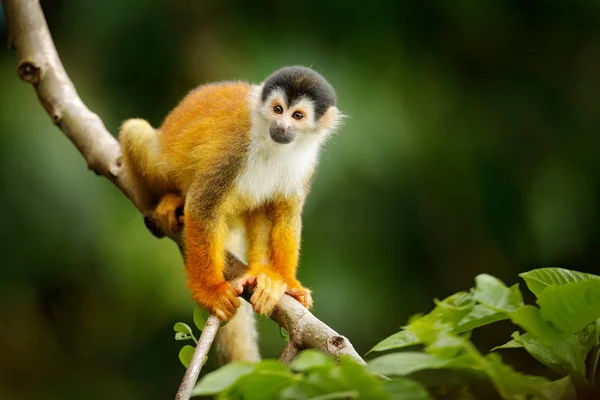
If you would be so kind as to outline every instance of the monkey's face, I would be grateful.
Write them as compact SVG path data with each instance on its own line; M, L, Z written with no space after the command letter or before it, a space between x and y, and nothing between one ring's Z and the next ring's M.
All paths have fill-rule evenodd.
M283 145L303 141L321 141L326 134L336 129L340 124L342 116L335 106L336 101L334 89L321 75L306 67L287 67L277 71L267 78L261 87L258 111L267 124L269 137L276 143Z
M274 90L263 108L263 115L269 123L269 135L274 142L281 144L287 144L292 143L296 139L298 135L313 133L317 130L314 117L314 105L312 101L305 97L298 99L292 103L288 104L284 95L280 90Z

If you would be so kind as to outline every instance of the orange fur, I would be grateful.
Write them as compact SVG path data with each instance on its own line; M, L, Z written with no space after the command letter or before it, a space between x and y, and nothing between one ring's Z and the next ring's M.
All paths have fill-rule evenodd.
M223 155L249 143L250 119L250 112L247 98L251 89L249 84L241 82L204 85L188 94L167 117L159 130L159 140L162 156L165 161L166 167L183 192L187 192L196 175L209 172L218 164Z
M281 195L275 200L270 199L260 204L236 190L235 180L245 165L250 144L252 123L249 96L253 86L243 82L226 82L201 86L188 94L166 118L161 127L156 131L144 120L129 120L122 126L121 135L125 164L135 183L149 187L146 197L162 229L170 234L179 229L180 222L176 213L185 198L184 217L185 260L189 287L195 300L224 320L228 320L234 315L239 304L237 297L245 284L255 285L255 291L251 301L256 311L269 314L285 291L307 306L311 305L310 291L304 288L296 278L300 239L302 198L288 199ZM237 219L244 220L249 247L248 256L249 272L233 284L225 280L225 246L229 221Z
M180 226L184 223L183 217L178 215L178 209L183 208L184 204L184 199L180 196L172 193L168 193L161 197L158 204L155 209L154 213L160 226L169 230L165 232L168 236L172 236L180 230Z

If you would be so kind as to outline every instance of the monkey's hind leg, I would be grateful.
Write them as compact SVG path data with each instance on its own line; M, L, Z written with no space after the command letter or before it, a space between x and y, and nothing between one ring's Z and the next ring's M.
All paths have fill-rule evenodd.
M162 165L156 130L146 121L142 119L129 119L122 125L119 138L122 148L124 168L127 176L132 182L144 208L153 211L152 215L145 215L145 222L147 227L155 236L160 237L173 234L179 231L183 222L183 209L184 199L177 194L177 190L170 180Z

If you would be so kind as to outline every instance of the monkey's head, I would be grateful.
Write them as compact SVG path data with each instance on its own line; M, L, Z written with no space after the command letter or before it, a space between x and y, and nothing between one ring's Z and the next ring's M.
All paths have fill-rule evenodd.
M268 125L268 132L272 140L279 144L288 144L300 139L321 139L329 133L334 131L340 126L343 115L336 107L336 95L334 89L320 74L309 68L301 66L284 67L273 73L262 83L257 105L258 113Z

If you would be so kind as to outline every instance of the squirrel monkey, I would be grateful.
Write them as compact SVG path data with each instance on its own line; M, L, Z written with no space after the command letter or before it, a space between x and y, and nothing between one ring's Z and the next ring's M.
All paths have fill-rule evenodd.
M255 85L244 82L222 82L203 85L190 92L166 118L161 127L155 131L144 119L130 119L124 123L120 132L124 166L140 193L145 193L143 201L151 210L163 235L175 235L182 228L185 247L185 261L189 287L194 299L225 322L232 318L240 304L238 297L247 283L256 287L250 302L258 313L269 314L284 293L290 294L308 309L312 304L311 292L296 279L300 242L302 209L318 159L319 148L329 134L339 127L343 116L336 107L336 97L333 87L320 75L308 67L294 66L277 70L262 83ZM234 282L225 281L224 273L226 262L225 245L230 228L238 224L246 230L248 272Z

